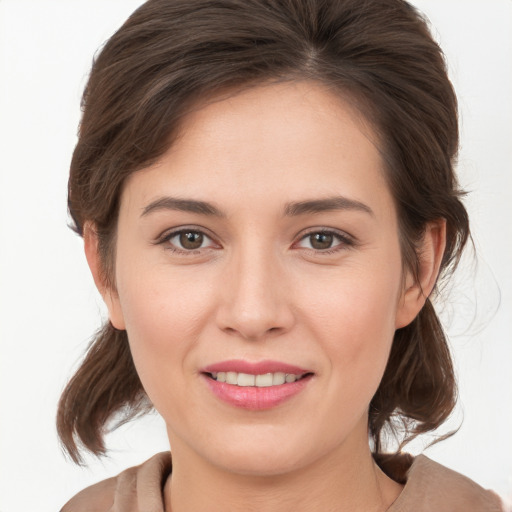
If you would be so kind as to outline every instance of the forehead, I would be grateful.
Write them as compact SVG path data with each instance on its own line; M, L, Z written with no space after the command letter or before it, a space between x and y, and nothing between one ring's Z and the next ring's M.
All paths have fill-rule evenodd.
M377 200L378 193L389 196L384 176L383 163L377 144L377 137L369 125L352 104L315 82L288 82L253 87L240 92L223 94L194 109L183 121L179 136L160 160L146 169L133 174L126 184L125 193L139 201L149 201L159 194L191 196L211 202L244 198L245 203L252 199L268 204L271 198L281 203L319 196L346 195L358 200L372 197Z

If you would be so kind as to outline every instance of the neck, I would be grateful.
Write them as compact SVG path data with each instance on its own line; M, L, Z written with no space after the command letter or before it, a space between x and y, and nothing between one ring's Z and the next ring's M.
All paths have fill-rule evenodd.
M212 512L237 511L280 512L292 510L303 512L323 510L335 510L339 512L382 512L387 510L402 490L401 486L387 477L376 465L366 442L363 450L351 450L343 447L308 465L282 474L264 475L247 475L231 472L208 462L187 447L175 442L173 446L173 474L166 483L164 495L166 511L189 512L200 510Z

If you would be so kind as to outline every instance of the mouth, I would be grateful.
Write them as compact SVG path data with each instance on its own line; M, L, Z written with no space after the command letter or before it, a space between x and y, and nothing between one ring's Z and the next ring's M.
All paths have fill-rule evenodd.
M279 386L285 384L291 384L313 374L309 372L299 374L280 372L256 374L256 375L247 373L230 371L221 371L219 372L204 373L210 378L218 382L225 383L241 387L257 387L261 388L266 387Z
M214 395L223 402L235 407L253 411L272 409L295 396L301 394L312 380L314 373L296 366L274 361L264 361L256 363L238 360L232 360L208 366L200 372L207 386Z

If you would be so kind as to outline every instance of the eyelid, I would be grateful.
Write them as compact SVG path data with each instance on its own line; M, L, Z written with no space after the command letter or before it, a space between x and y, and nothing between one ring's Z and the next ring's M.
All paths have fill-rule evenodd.
M214 236L206 229L202 227L191 225L185 225L168 229L167 229L157 236L152 245L162 245L166 243L169 243L172 238L186 232L194 232L202 234L206 238L210 240L213 244L211 246L203 247L193 250L188 250L171 246L171 244L165 249L182 254L195 254L199 251L213 248L214 246L221 247L219 243L216 241Z
M323 249L301 248L319 254L327 254L354 247L357 243L355 237L344 231L333 228L321 227L311 227L295 236L295 241L291 247L297 246L303 240L313 234L319 233L332 235L340 241L332 248ZM214 247L221 248L221 244L216 241L216 237L206 228L195 225L185 225L167 229L157 236L153 243L155 245L162 245L169 242L172 238L185 232L195 232L200 233L211 241L213 245L192 250L188 250L169 246L167 249L178 253L189 254L195 254L199 251L206 249L210 249Z
M356 238L346 232L334 228L320 227L313 227L306 230L297 235L296 240L293 245L297 245L309 236L319 233L324 234L332 235L338 239L339 243L330 248L324 249L317 249L304 247L303 249L319 254L329 254L341 250L354 247L357 243Z

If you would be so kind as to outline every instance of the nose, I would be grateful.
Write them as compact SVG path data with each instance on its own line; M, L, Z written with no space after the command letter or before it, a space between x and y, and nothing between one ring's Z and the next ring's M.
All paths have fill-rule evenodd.
M217 315L217 321L219 328L230 334L238 336L246 340L257 340L281 334L290 330L295 321L292 305L292 298L287 283L286 272L278 258L269 254L268 249L246 248L243 254L235 255L223 274L223 278L221 294L222 298L219 305Z

